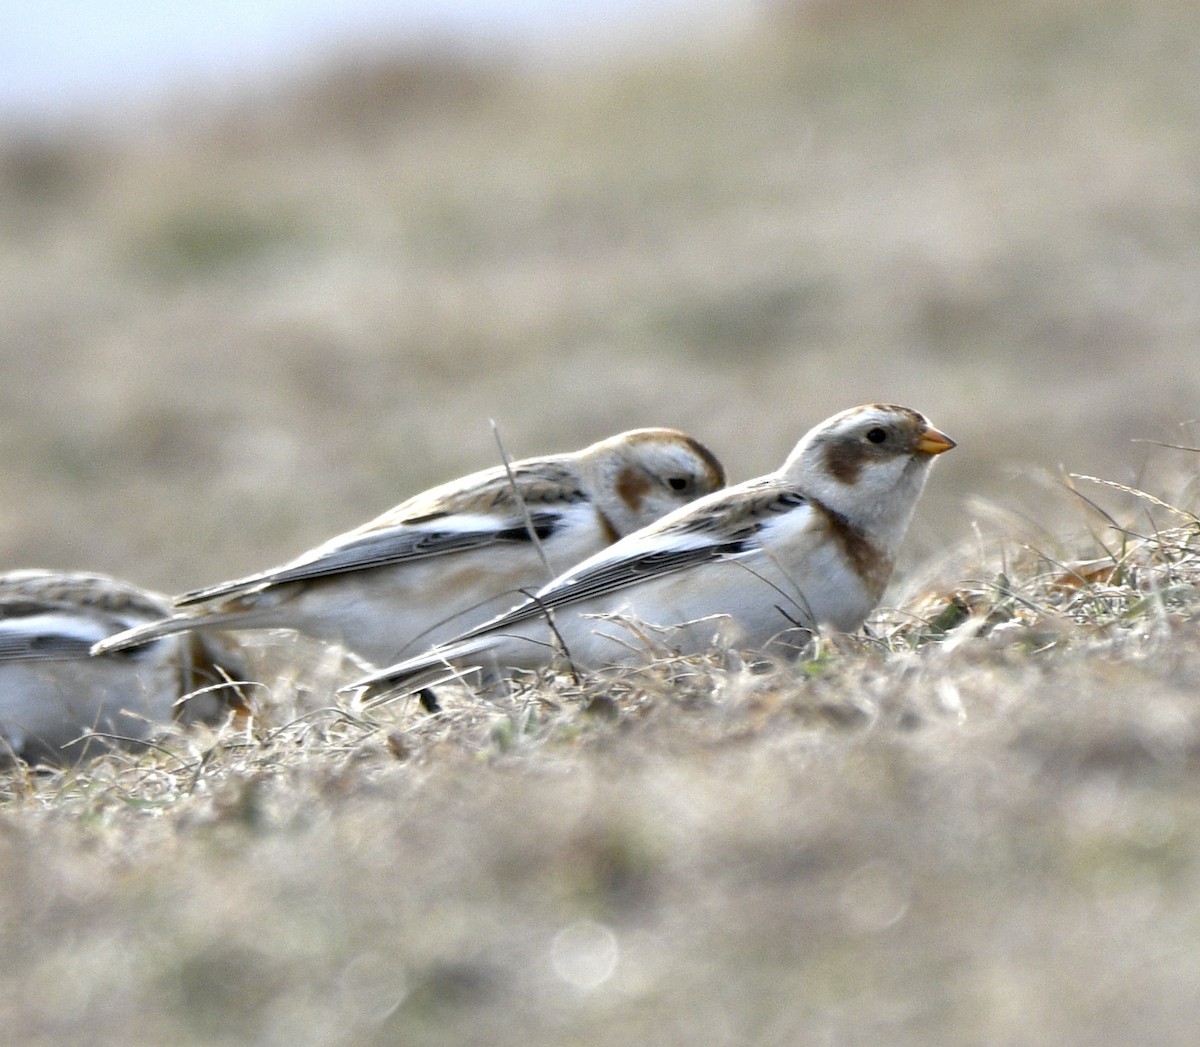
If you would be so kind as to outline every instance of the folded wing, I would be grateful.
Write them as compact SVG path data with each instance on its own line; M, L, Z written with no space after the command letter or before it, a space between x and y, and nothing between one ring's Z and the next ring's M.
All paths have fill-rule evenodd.
M188 592L174 599L176 606L184 607L223 597L235 596L279 585L402 563L486 546L548 540L564 521L563 513L552 510L540 510L530 514L529 521L517 514L500 518L493 516L456 516L354 531L316 548L290 564L243 578Z

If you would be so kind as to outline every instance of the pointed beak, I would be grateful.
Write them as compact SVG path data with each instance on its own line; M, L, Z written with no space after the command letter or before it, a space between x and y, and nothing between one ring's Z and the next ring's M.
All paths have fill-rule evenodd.
M937 455L953 449L956 445L955 441L933 427L929 427L921 435L916 445L916 451L931 455Z

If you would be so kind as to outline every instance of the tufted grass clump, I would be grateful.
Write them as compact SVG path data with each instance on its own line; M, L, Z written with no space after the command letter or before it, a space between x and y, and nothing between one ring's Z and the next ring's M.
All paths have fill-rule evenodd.
M889 1042L1037 1042L1087 1042L1088 1030L1111 1031L1153 1001L1164 1042L1185 1042L1195 1016L1186 983L1195 947L1185 929L1200 922L1200 833L1191 814L1200 797L1200 528L1189 512L1152 500L1171 524L1137 529L1115 517L1053 556L1015 539L934 565L950 582L928 585L855 636L823 637L795 663L773 665L734 653L657 658L619 674L531 673L502 691L481 692L462 681L437 688L436 705L407 696L372 706L333 698L349 668L276 637L262 661L278 667L223 724L168 732L154 744L61 770L13 768L0 781L0 912L19 964L0 971L0 1020L23 1041L157 1042L426 1043L610 1042L614 1028L634 1042L661 1042L660 1029L705 1043L714 1028L741 1028L751 1040L802 1042L831 1027L888 1029ZM927 1000L914 1024L894 1023L912 1000ZM1093 989L1098 965L1121 972Z

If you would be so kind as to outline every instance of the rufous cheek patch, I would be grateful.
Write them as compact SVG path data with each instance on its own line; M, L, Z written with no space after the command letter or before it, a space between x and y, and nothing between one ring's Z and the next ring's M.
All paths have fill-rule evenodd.
M857 482L865 465L865 457L860 448L853 444L838 441L827 446L824 451L824 465L829 474L845 485L852 485Z
M615 492L621 500L632 512L636 514L641 512L643 500L652 488L651 482L644 473L631 467L626 467L619 472L615 485Z

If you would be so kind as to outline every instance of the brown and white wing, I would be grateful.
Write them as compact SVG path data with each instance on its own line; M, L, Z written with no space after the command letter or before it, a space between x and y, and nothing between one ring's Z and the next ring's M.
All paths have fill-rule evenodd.
M285 584L381 567L495 545L546 542L563 529L571 527L576 517L591 519L587 496L580 488L572 471L553 459L514 463L512 477L503 469L488 470L418 495L362 526L325 542L285 565L245 577L184 593L173 600L176 606L183 607Z

